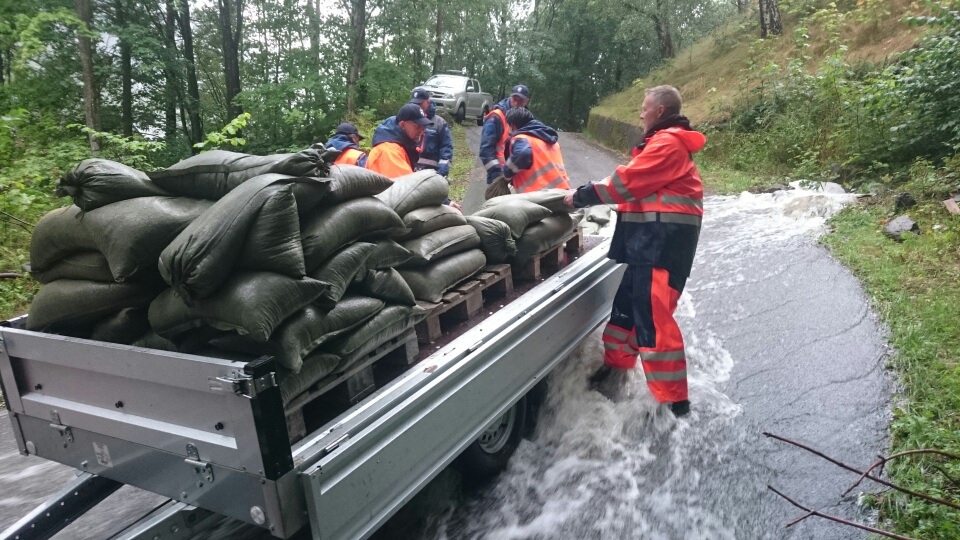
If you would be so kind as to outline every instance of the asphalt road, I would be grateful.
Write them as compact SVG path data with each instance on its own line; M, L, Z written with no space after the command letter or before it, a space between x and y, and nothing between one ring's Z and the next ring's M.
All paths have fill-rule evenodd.
M656 407L639 377L633 379L626 399L614 404L586 388L586 377L601 361L600 339L596 335L551 376L550 396L535 437L522 445L506 473L485 490L463 495L453 472L444 473L390 523L385 538L519 538L526 539L637 538L692 539L738 538L841 539L865 537L850 529L812 517L785 531L784 524L802 514L765 488L769 484L815 508L850 519L869 520L872 516L857 504L860 488L843 500L838 495L857 478L814 456L761 436L765 430L796 439L859 467L886 450L892 384L884 370L887 348L883 331L857 281L816 242L815 233L823 220L815 216L826 202L813 196L709 197L698 257L677 313L687 344L693 413L679 422ZM72 469L18 454L5 413L0 413L0 531L72 477ZM160 501L157 497L126 487L103 503L107 508L84 518L56 538L100 538ZM566 167L574 185L601 178L625 159L573 134L562 133L561 140ZM463 204L469 213L481 205L484 183L479 161ZM476 149L480 129L470 128L467 141ZM807 216L785 216L791 209Z

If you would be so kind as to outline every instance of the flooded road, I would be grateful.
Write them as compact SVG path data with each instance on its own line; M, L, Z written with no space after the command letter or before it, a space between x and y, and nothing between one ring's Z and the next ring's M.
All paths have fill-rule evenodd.
M679 421L654 403L641 377L633 376L625 399L615 404L587 388L586 378L603 360L598 333L551 374L548 400L532 440L524 441L504 474L484 489L465 494L455 472L446 470L375 536L379 539L760 539L865 539L866 534L812 517L785 531L784 524L803 514L766 489L769 484L813 508L850 519L870 521L870 511L858 504L860 487L844 500L838 497L857 477L816 457L760 435L764 430L795 439L859 467L887 448L888 404L893 386L883 368L887 351L884 336L857 281L816 242L826 218L850 198L808 191L792 191L775 194L707 198L703 233L694 269L677 312L688 352L692 413ZM73 474L68 468L17 455L6 415L0 412L0 531ZM101 538L139 508L156 504L149 494L126 488L106 501L114 506L61 533L57 538ZM606 176L623 158L565 132L560 136L567 168L576 184ZM469 211L482 201L482 173L477 170L464 204ZM467 134L474 145L480 130L471 129ZM128 506L140 496L139 507Z

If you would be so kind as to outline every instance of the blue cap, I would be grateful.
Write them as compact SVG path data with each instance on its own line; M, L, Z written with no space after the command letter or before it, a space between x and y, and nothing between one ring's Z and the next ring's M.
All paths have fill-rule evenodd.
M417 87L412 90L411 95L410 103L420 104L424 101L431 100L431 93L426 89L422 87Z
M336 134L353 135L357 135L360 139L364 139L365 137L361 135L355 125L349 122L344 122L337 126L335 133Z
M426 117L426 115L420 106L412 103L409 103L402 106L396 115L396 119L398 123L401 121L412 121L422 126L432 125L430 119Z
M529 100L530 94L528 87L522 84L518 84L513 87L511 91L511 97L515 96L524 98Z

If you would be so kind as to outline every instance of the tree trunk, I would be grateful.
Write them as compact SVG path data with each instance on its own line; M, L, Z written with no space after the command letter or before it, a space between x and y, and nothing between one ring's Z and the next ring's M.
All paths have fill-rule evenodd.
M93 65L93 48L90 38L80 34L78 38L84 88L83 92L86 126L95 131L100 131L100 119L98 97ZM84 24L86 30L91 30L92 12L90 0L75 0L75 6L79 18ZM99 143L91 133L88 138L92 154L97 155L99 151Z
M570 83L568 92L566 112L568 121L576 122L574 113L575 105L576 89L579 78L578 76L570 77ZM571 68L579 72L580 55L581 51L583 32L582 26L578 26L577 33L575 41ZM574 125L569 127L577 128L580 126Z
M239 43L241 38L242 24L243 0L218 0L219 6L219 19L222 38L222 50L226 90L227 120L231 120L244 112L235 98L241 91L239 68Z
M666 59L673 58L676 53L673 41L672 30L670 24L668 0L657 0L657 12L651 16L654 23L662 58Z
M436 20L434 41L435 43L435 48L432 67L432 73L438 73L441 66L442 54L443 14L442 10L443 0L438 0L436 4Z
M0 50L0 85L4 84L6 83L5 76L5 64L4 60L5 52L4 50Z
M122 87L121 102L121 126L122 134L126 137L132 136L133 130L132 105L132 71L131 48L129 41L122 34L127 30L127 7L124 0L115 0L115 13L117 26L121 29L121 36L119 40L119 45L121 61L121 83Z
M778 0L759 0L760 30L761 38L765 38L771 35L782 35L782 23L778 5Z
M357 109L357 85L362 71L365 53L366 11L366 0L350 0L350 20L352 32L351 47L351 60L347 80L347 115L354 115Z
M165 139L170 140L175 136L177 129L177 79L173 66L175 61L169 58L165 63L165 73L166 77L164 89L164 109L165 113L164 128ZM165 0L164 34L165 40L170 52L170 58L176 58L175 25L176 14L173 0Z
M180 27L184 50L183 52L186 66L188 93L186 100L186 107L190 121L188 135L191 145L203 141L203 127L200 112L200 98L196 70L195 55L193 47L192 22L189 7L189 0L180 0Z

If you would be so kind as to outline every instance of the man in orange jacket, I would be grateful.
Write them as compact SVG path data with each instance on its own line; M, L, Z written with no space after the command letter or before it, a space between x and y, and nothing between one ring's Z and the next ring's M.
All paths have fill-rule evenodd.
M562 189L569 189L569 183L563 161L557 131L535 119L530 111L522 106L508 110L506 119L511 132L511 136L505 154L507 158L503 171L504 175L512 184L517 194L555 188Z
M367 159L367 154L360 150L358 145L360 140L364 138L359 132L355 125L349 122L343 122L336 129L334 136L324 144L325 147L335 149L341 152L340 156L334 161L334 164L341 165L355 165L361 167L365 166Z
M530 101L530 92L527 86L518 83L511 90L511 95L497 103L494 108L484 117L479 152L479 157L486 170L488 184L492 183L503 175L503 167L505 163L505 149L509 134L509 128L506 121L506 113L511 109L519 107L527 107Z
M424 132L426 126L431 123L420 106L412 103L407 103L401 107L396 116L389 117L376 128L373 135L373 146L367 160L366 168L380 173L390 178L395 178L412 173L419 158L417 148L417 144Z
M673 86L659 86L647 90L642 106L641 119L645 130L643 141L633 151L633 158L627 165L618 167L609 177L569 192L565 199L568 205L580 207L602 204L617 204L618 217L608 257L628 265L613 303L612 314L603 334L604 364L590 379L592 386L614 400L626 380L627 370L634 368L639 355L650 391L658 402L666 403L675 415L682 416L689 412L686 358L682 334L673 314L692 267L703 216L703 185L691 155L702 149L706 141L702 134L691 129L689 121L680 114L682 102L679 92Z

